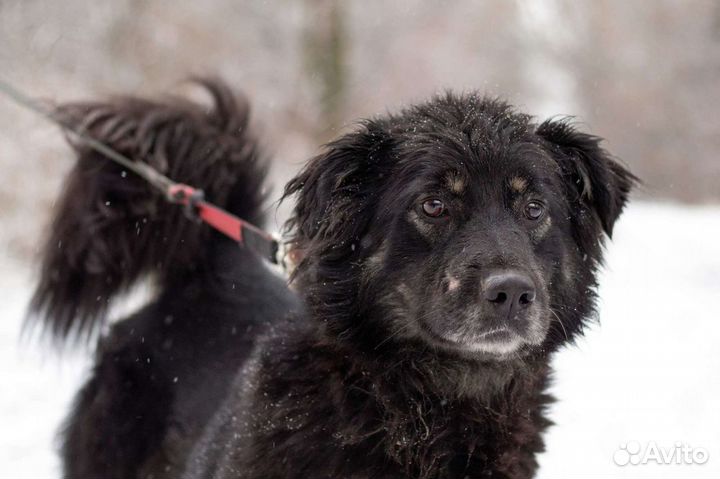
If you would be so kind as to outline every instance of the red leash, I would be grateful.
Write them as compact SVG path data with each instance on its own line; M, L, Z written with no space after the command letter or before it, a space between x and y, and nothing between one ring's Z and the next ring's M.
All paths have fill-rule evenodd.
M203 191L184 184L176 183L145 163L134 161L70 125L66 124L49 109L45 108L0 78L0 93L3 93L17 104L41 115L67 132L72 134L90 147L110 160L137 174L152 186L161 191L170 202L184 205L188 216L193 219L200 220L273 263L285 267L283 255L280 251L280 244L272 235L205 200Z

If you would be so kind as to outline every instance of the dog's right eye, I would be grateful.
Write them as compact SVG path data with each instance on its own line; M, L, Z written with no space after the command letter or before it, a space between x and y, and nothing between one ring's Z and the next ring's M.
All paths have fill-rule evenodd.
M538 220L544 215L545 211L544 206L540 203L536 201L532 201L526 204L524 213L527 218L531 220Z
M427 216L433 218L438 218L447 215L447 210L443 202L438 199L434 198L423 201L422 206L423 213Z

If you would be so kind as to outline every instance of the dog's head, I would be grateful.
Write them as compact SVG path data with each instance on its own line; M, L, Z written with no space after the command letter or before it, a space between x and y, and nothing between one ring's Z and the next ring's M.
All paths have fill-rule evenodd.
M292 241L304 257L297 270L296 282L314 316L324 322L329 333L371 349L406 343L478 358L502 358L534 351L548 351L576 336L594 309L595 274L601 258L603 235L610 235L635 178L599 146L600 139L578 131L566 121L548 121L539 125L502 102L477 96L448 94L394 115L365 122L360 128L329 144L286 188L286 195L297 194L297 205L289 222Z

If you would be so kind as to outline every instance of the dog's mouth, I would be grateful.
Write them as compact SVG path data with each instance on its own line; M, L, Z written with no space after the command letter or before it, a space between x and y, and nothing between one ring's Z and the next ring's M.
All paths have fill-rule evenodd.
M416 334L427 344L437 349L459 354L501 359L530 353L534 348L542 345L549 329L549 320L540 307L525 316L517 317L510 321L498 321L495 316L488 317L476 310L440 316L421 314L416 315Z
M507 328L497 328L479 334L462 337L459 335L452 335L446 339L456 347L464 351L475 352L481 352L491 354L504 354L513 352L520 348L525 342L522 337L515 332Z
M421 329L426 341L439 348L462 353L479 353L492 356L504 356L518 351L529 342L523 336L507 327L500 327L478 332L463 332L439 333L426 325L422 325Z

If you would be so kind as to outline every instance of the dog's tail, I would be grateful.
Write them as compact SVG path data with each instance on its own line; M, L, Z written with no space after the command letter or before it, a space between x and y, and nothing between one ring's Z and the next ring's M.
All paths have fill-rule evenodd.
M57 339L91 339L103 323L114 298L147 276L164 289L212 267L208 256L219 236L206 226L184 218L182 207L170 204L143 180L76 140L70 143L78 159L67 179L42 253L41 276L30 305L29 322L39 322ZM255 224L262 224L263 185L266 174L266 164L255 139L248 129L249 109L246 100L236 98L228 87L218 80L197 80L210 94L213 104L209 106L177 98L154 102L130 96L105 102L64 104L55 110L61 119L135 161L145 162L172 179L204 190L208 200Z

